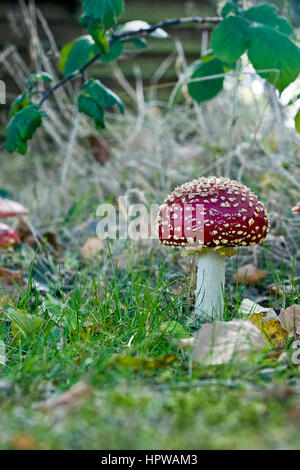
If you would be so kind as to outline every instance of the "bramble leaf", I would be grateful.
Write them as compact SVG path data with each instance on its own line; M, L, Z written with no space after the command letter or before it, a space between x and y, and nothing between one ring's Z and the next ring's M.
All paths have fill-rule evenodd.
M60 60L58 65L59 69L65 73L66 75L70 74L79 69L89 60L94 57L97 49L96 48L95 42L90 35L86 35L78 38L73 42L64 46L61 51L61 55Z
M104 109L111 106L116 105L118 106L121 112L124 112L124 106L122 102L118 96L111 90L106 87L98 80L90 80L85 83L81 92L78 98L78 110L95 119L96 127L99 128L105 128L104 117Z
M230 64L234 63L244 53L247 48L249 40L249 28L247 22L242 17L236 16L230 16L220 23L217 28L213 31L211 39L211 45L214 52L219 59Z
M27 91L25 91L14 100L11 105L9 115L11 119L16 113L25 108L29 105L29 96Z
M291 25L288 20L283 17L277 15L277 10L275 6L268 4L262 4L253 7L249 9L244 12L244 17L252 22L260 24L269 26L275 29L283 34L290 35L293 33L293 29Z
M118 57L122 55L123 51L123 45L122 41L118 40L114 42L113 43L109 48L106 54L102 53L99 59L102 61L106 62L110 62L117 59Z
M224 70L222 62L218 58L214 58L207 62L196 62L191 65L191 72L190 79L200 79L202 80L188 83L188 91L191 97L199 103L210 99L214 97L222 90L224 78L223 76L211 78L210 77L223 74Z
M6 142L6 147L7 151L11 153L17 150L20 153L24 155L27 150L27 141L32 138L36 130L42 123L42 117L46 114L40 110L36 104L31 104L23 109L17 112L9 123L7 127Z
M116 25L119 16L123 10L124 4L123 0L82 0L84 14L88 16L100 21L104 26L106 30Z
M48 73L44 72L39 72L41 73L36 73L32 74L27 78L26 83L26 87L30 89L31 88L38 82L44 81L42 82L50 83L54 80L53 79Z
M281 92L292 82L297 78L300 72L300 50L287 36L268 26L257 25L251 27L251 36L250 45L248 51L248 55L249 59L260 76L267 79L271 83Z
M239 10L237 6L230 2L227 2L222 9L221 14L223 18L225 18L229 15L234 15L238 14Z

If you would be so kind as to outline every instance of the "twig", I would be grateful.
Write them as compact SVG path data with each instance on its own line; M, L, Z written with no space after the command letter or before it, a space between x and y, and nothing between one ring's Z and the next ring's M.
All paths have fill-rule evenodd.
M216 24L222 21L222 17L189 17L185 18L181 18L173 19L162 21L154 25L134 31L126 31L120 34L112 33L110 44L111 45L119 40L124 40L135 37L147 35L152 33L158 29L178 25L189 23L196 23L200 24L209 23L214 23ZM68 82L81 75L83 76L86 69L100 58L101 54L100 52L94 56L94 57L84 64L81 68L66 76L58 82L46 92L38 104L40 108L46 100L59 88Z

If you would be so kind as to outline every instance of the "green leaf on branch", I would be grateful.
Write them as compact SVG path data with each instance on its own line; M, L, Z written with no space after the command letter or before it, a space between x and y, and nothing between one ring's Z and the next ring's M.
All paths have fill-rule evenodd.
M299 109L295 117L295 127L298 133L300 133L300 109Z
M194 80L199 79L201 80L197 81L191 82L188 85L188 91L190 95L193 99L199 103L204 101L209 100L214 97L222 90L224 78L223 76L217 76L224 74L223 64L218 58L213 58L212 60L205 62L198 62L198 61L191 65L190 72L190 79Z
M133 38L129 40L139 49L146 49L148 46L148 44L146 40L142 38Z
M95 56L96 47L95 42L90 35L86 35L78 38L73 42L64 46L61 52L60 60L58 64L58 68L67 75L70 74L79 69L89 60Z
M53 80L53 78L48 73L44 72L39 72L41 73L36 73L32 74L27 78L26 82L26 86L29 90L30 89L36 84L39 82L51 83Z
M36 130L42 123L42 117L46 114L40 110L36 104L30 104L30 105L16 113L10 122L7 127L6 140L6 147L7 151L11 153L17 151L24 155L27 150L27 141L32 138Z
M239 10L237 6L234 4L230 2L227 2L222 9L221 14L223 18L225 18L230 15L234 15L238 14Z
M268 4L260 4L262 5L255 6L249 9L244 12L244 17L254 23L256 23L269 26L277 30L283 34L290 35L293 33L293 29L291 25L288 20L283 17L277 15L277 10L275 6Z
M235 16L230 16L220 23L220 25L213 31L211 39L211 45L214 52L219 59L230 64L234 63L246 51L249 40L249 28L247 22L241 17Z
M262 26L258 25L251 27L251 39L248 54L249 59L254 67L261 77L265 78L277 88L281 92L291 83L297 78L300 72L300 49L285 35L268 26Z
M100 58L98 58L102 61L107 62L107 63L117 59L118 57L122 55L123 51L123 45L122 41L118 40L114 42L113 43L109 48L107 53L105 54L101 54Z
M21 110L25 108L29 105L29 95L27 91L25 91L25 92L18 96L11 104L9 114L10 118L14 117L15 114Z
M122 102L118 96L111 90L106 87L98 80L90 80L85 83L81 92L78 98L78 110L89 116L94 119L97 128L105 128L104 115L104 109L112 106L117 105L122 113L124 112L124 106Z
M118 20L118 16L122 13L124 6L123 0L82 0L83 10L85 15L94 19L99 20L100 23L102 23L106 30L111 27L115 26Z

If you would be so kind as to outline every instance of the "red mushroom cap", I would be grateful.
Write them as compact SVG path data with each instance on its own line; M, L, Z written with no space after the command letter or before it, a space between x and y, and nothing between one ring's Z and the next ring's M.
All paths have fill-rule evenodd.
M0 218L12 217L16 216L27 215L28 213L28 209L27 209L19 203L8 199L0 198Z
M299 213L300 215L300 202L298 203L297 203L295 207L292 208L292 211L295 213Z
M17 245L19 242L19 237L17 233L7 225L1 223L0 226L0 246L1 248L5 248Z
M175 247L175 246L191 248L211 247L217 249L224 247L233 247L258 244L265 240L269 228L268 217L263 205L249 188L236 181L227 178L204 177L196 179L177 188L169 195L160 209L158 217L158 230L161 243Z

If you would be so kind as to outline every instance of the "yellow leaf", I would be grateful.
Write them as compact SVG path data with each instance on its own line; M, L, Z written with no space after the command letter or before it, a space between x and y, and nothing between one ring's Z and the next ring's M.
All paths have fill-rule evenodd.
M254 313L248 320L252 322L263 334L266 340L277 350L285 349L286 342L288 338L288 332L283 328L279 319L275 318L268 319L265 314Z
M114 356L112 363L118 365L125 367L129 367L135 369L140 369L155 370L159 368L165 367L171 364L176 361L177 361L177 357L173 354L168 354L164 355L161 355L151 359L128 356Z
M103 249L103 241L96 237L92 237L86 241L84 245L81 249L81 251L85 258L90 258L96 255L102 251Z

